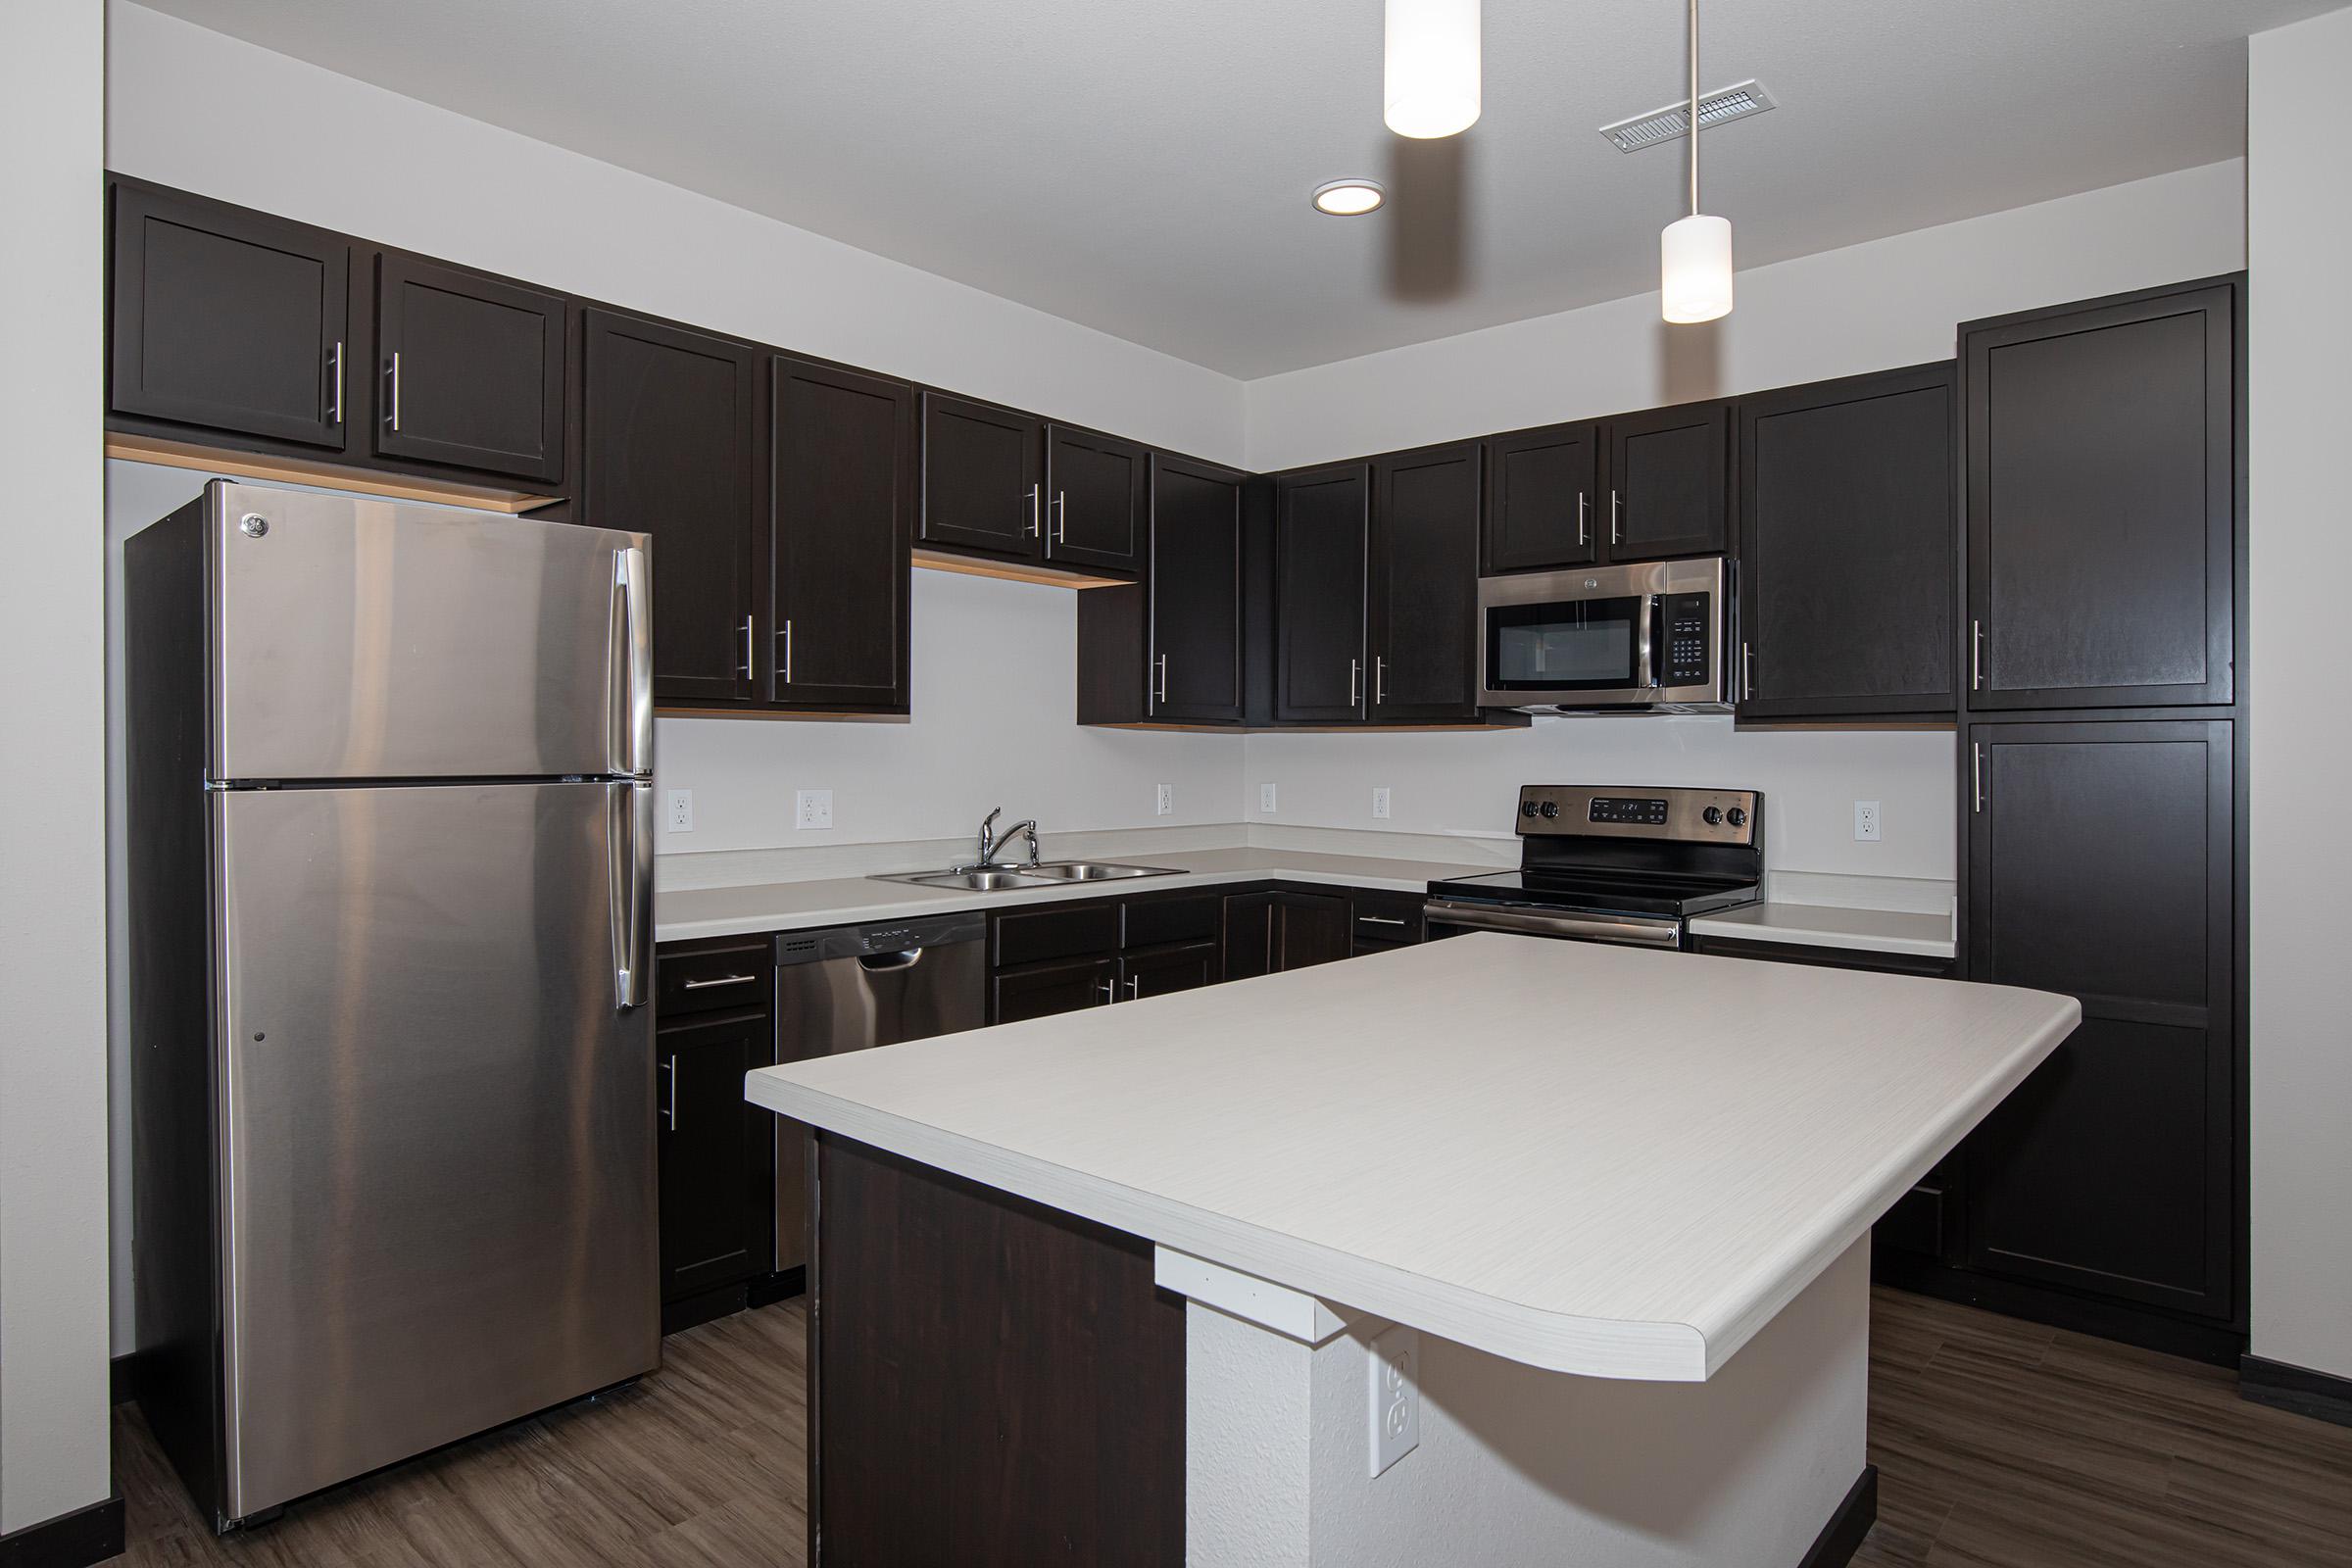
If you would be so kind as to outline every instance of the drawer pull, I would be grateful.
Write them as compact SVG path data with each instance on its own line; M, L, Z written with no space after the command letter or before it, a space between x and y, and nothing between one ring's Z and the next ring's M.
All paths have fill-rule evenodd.
M687 980L682 985L681 989L689 992L755 982L760 976L747 973Z
M1357 915L1358 923L1397 926L1402 927L1408 923L1405 918L1374 915Z

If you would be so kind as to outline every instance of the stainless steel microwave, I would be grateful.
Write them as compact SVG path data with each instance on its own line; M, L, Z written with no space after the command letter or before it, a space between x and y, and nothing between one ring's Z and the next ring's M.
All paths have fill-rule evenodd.
M1594 711L1721 712L1732 710L1727 675L1732 612L1729 567L1720 557L1481 578L1478 587L1482 706L1544 712Z

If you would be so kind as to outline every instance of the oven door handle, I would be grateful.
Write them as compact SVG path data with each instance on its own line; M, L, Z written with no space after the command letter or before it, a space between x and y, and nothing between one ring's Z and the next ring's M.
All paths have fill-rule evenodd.
M1618 944L1679 948L1681 940L1681 921L1624 916L1564 914L1431 900L1424 906L1425 922L1484 930L1558 938L1583 938Z

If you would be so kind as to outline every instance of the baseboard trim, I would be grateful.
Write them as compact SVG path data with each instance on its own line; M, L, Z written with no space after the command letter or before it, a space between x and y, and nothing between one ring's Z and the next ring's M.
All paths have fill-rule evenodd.
M121 1555L125 1547L125 1509L120 1494L78 1509L0 1536L0 1568L86 1568Z
M141 1367L140 1353L134 1350L112 1356L110 1364L110 1403L119 1405L135 1401L139 1397Z
M806 1265L795 1265L789 1268L760 1277L750 1282L747 1288L747 1305L752 1308L760 1308L806 1293Z
M1860 1547L1875 1524L1878 1508L1878 1468L1867 1463L1796 1568L1845 1568Z
M2338 1425L2352 1426L2352 1379L2247 1354L2239 1360L2239 1389L2242 1398Z

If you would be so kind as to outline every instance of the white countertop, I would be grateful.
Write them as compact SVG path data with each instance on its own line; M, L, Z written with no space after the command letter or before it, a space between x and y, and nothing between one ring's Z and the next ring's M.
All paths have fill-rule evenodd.
M1706 1378L1847 1247L2063 1039L2081 1016L2072 999L2009 988L1483 933L1338 963L1086 1011L754 1071L746 1086L753 1102L1200 1257L1539 1367L1608 1377L1688 1382Z
M1186 886L1274 880L1423 893L1429 881L1494 871L1495 865L1439 862L1268 849L1235 848L1099 858L1180 869L1184 875L1050 886L1009 892L980 893L856 877L658 892L656 900L656 939L664 942L890 919L1061 900L1176 890Z
M1950 915L1830 906L1768 902L1744 906L1690 920L1689 927L1692 934L1950 958L1956 952Z

